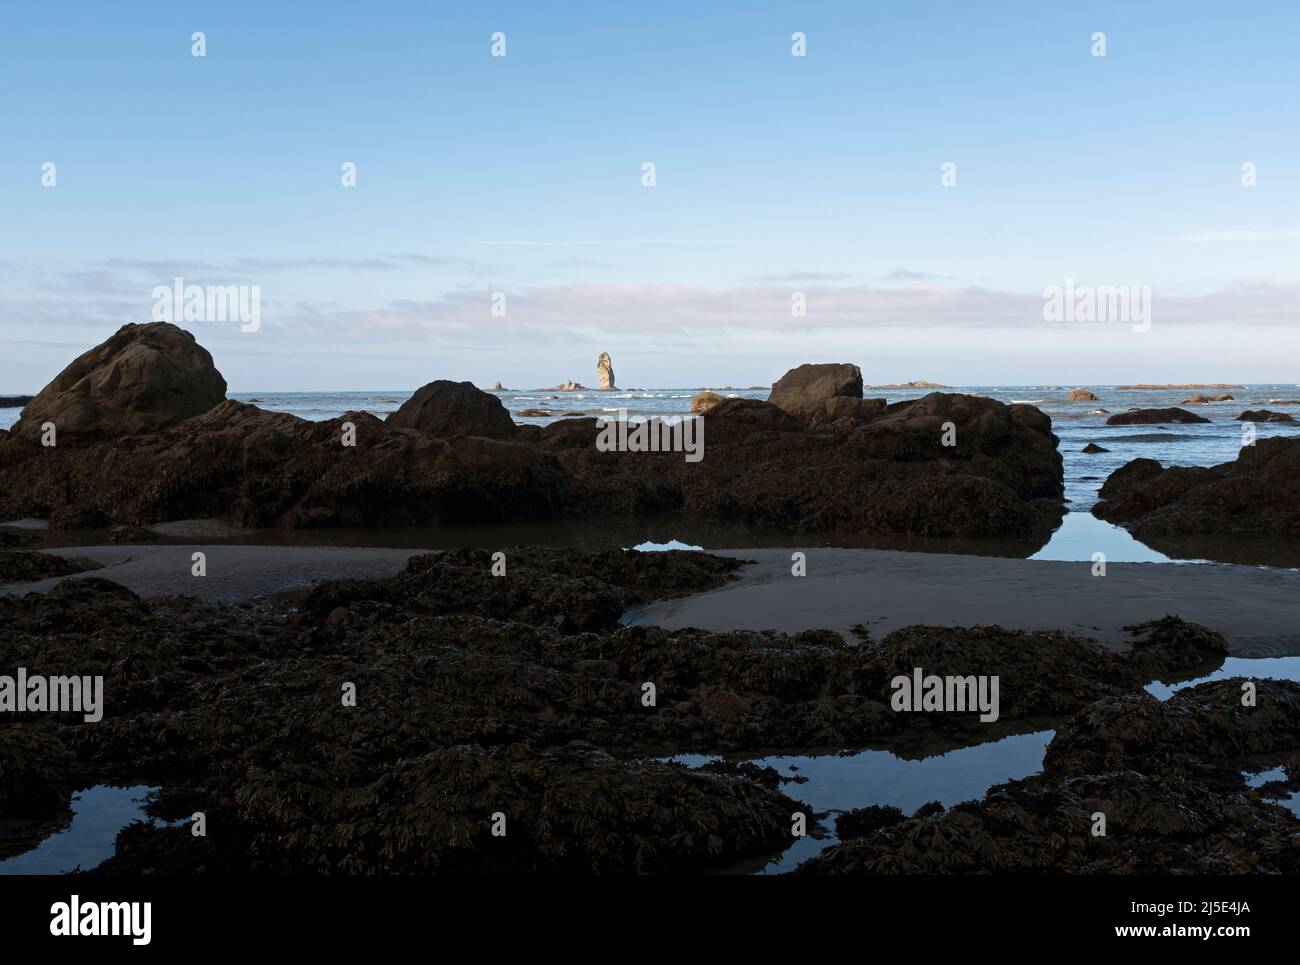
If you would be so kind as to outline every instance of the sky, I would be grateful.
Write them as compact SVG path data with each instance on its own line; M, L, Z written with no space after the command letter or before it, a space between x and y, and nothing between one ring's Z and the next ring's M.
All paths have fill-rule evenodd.
M924 378L953 385L1300 381L1300 5L1291 0L1228 2L712 2L708 3L172 2L75 2L6 5L0 24L0 394L37 391L74 357L126 323L152 320L159 286L258 286L258 330L221 316L179 321L211 350L232 391L412 389L439 377L528 388L574 379L593 385L597 355L608 350L623 387L758 386L803 362L855 361L869 384ZM1045 290L1073 286L1150 289L1149 323L1044 319Z

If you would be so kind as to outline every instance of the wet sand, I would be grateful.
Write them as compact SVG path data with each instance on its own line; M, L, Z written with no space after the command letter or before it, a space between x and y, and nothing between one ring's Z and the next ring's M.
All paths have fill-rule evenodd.
M798 630L828 627L853 640L852 626L863 623L877 640L895 629L914 624L973 626L987 624L1026 630L1057 629L1096 639L1114 649L1126 648L1128 637L1122 627L1172 614L1224 633L1232 656L1265 657L1300 654L1300 571L1221 564L1110 563L1105 577L1093 577L1091 562L1067 562L875 550L826 548L807 550L807 576L791 576L791 549L718 550L718 554L754 560L737 581L716 590L654 604L626 615L629 622L658 624L669 628ZM142 596L185 595L227 603L308 587L318 581L395 575L418 550L364 547L197 544L179 545L122 545L65 547L45 551L95 561L104 568L84 573L118 582ZM73 575L0 588L4 594L44 590ZM191 576L193 552L207 553L207 576Z
M718 550L714 552L756 561L736 582L706 593L657 603L627 615L629 621L673 628L696 627L709 630L772 629L790 632L815 628L831 628L851 639L854 624L864 624L876 641L895 629L914 624L974 626L988 624L1023 630L1057 629L1093 638L1114 649L1125 649L1128 638L1122 627L1172 614L1224 633L1232 656L1262 657L1300 654L1300 572L1223 564L1111 563L1104 577L1093 577L1091 562L1065 562L848 549L807 550L807 576L791 576L791 550Z

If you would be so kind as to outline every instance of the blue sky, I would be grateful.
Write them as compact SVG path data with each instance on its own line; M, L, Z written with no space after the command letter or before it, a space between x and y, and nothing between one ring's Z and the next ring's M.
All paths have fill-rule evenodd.
M593 380L596 354L610 351L623 385L763 384L802 361L855 360L873 383L922 377L954 384L1151 381L1294 381L1300 290L1300 7L1293 3L1148 3L395 3L75 3L10 7L0 37L0 391L34 390L124 321L148 321L155 284L260 285L262 329L252 334L221 320L190 323L235 390L411 388L441 376L526 386ZM1046 285L1150 285L1152 330L1102 323L1045 324L1041 315ZM344 161L357 164L357 187L339 185ZM492 32L506 33L507 56L491 57ZM807 35L807 57L790 56L794 31ZM506 317L491 316L491 293L506 293ZM791 293L806 295L807 316L791 317ZM192 32L205 32L207 56L191 56ZM941 186L940 165L956 163L957 185ZM1106 57L1091 56L1093 32L1106 33ZM57 186L40 184L45 161L57 164ZM1257 185L1242 187L1242 163L1256 164ZM642 187L641 165L656 164L656 186Z

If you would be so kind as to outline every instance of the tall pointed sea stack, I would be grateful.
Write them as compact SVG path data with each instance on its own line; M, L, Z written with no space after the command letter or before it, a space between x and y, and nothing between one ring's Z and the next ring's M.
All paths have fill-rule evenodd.
M615 375L612 366L612 361L610 355L606 352L602 352L598 359L597 370L599 381L599 388L603 390L613 390L617 389L615 382Z

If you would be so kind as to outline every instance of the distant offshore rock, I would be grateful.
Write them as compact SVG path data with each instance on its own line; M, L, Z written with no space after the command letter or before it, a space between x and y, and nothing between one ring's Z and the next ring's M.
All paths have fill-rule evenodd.
M607 391L616 390L615 377L611 358L608 352L602 352L598 358L597 369L599 384L599 389Z
M922 379L904 383L894 383L864 386L864 388L877 389L939 389L948 388L949 386L942 384L929 382Z
M544 391L549 392L564 391L568 392L579 391L594 391L571 379L567 379L559 385L545 388L540 388L533 391Z
M0 396L0 408L20 408L25 406L34 400L35 396L29 396L18 395L14 396Z
M224 400L227 386L208 351L200 346L192 335L171 323L125 324L110 338L75 359L26 405L12 433L29 439L40 438L44 423L54 423L59 442L70 437L105 437L156 431L207 412Z
M1226 393L1212 395L1202 394L1198 394L1182 401L1181 405L1194 404L1206 404L1233 400L1233 395Z
M1112 415L1106 421L1106 425L1135 425L1173 423L1179 424L1210 423L1209 419L1176 407L1155 409L1138 409Z
M500 381L496 381L484 391L491 392L502 392L511 391L504 387Z
M1107 453L1109 450L1094 443L1089 443L1079 451L1090 454Z
M1236 384L1214 384L1188 383L1186 384L1143 384L1121 385L1114 387L1118 390L1130 391L1153 390L1162 390L1225 389L1239 389L1244 386Z
M1087 401L1092 402L1099 401L1097 396L1091 391L1087 389L1073 389L1069 395L1069 401Z

